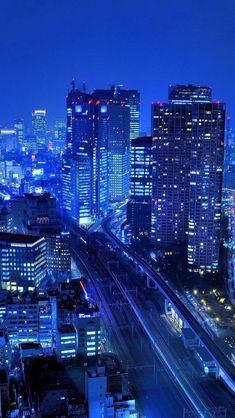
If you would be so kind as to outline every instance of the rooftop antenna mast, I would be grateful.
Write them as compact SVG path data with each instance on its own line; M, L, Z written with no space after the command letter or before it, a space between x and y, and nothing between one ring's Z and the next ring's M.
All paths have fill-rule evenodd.
M73 77L71 84L72 90L75 90L75 80Z
M82 84L82 89L83 93L86 93L86 83L84 80Z

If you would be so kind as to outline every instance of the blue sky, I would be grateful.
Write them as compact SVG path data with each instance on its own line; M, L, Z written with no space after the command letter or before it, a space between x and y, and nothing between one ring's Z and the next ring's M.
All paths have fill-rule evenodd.
M105 87L115 83L123 84L127 88L136 88L140 90L142 99L141 114L142 130L147 130L150 126L150 102L156 100L166 100L168 83L192 83L210 85L213 89L214 98L224 100L235 125L235 0L67 0L1 0L0 31L0 125L9 125L13 119L21 115L29 119L32 108L43 107L48 108L48 117L50 121L65 114L65 98L71 78L75 77L78 86L86 80L88 90L94 87Z

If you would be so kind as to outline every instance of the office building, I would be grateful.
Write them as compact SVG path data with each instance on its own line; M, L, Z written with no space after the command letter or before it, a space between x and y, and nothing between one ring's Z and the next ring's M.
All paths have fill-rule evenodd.
M169 93L169 103L157 103L152 105L153 155L153 177L152 228L153 238L160 247L167 247L186 242L188 247L188 261L190 270L199 272L214 272L218 270L218 264L220 240L220 218L223 163L225 108L224 104L211 101L211 89L206 87L189 86L170 86Z
M69 232L62 230L62 224L57 212L56 203L56 199L48 193L36 194L27 194L25 196L25 201L24 222L27 232L39 235L45 237L47 245L47 271L58 278L69 278L71 270L70 234Z
M106 101L110 103L120 104L129 107L130 111L130 125L129 134L130 140L134 139L140 135L140 94L137 90L131 89L125 89L121 87L123 86L118 85L114 85L109 89L94 89L93 95L96 100Z
M14 122L14 128L16 133L17 141L17 142L19 146L20 150L24 150L24 138L25 132L24 121L21 117L20 119L16 119Z
M62 176L63 184L63 207L70 215L74 222L80 225L88 224L97 217L101 216L107 212L108 202L108 186L107 163L108 156L107 151L108 129L107 130L108 118L107 107L95 101L91 95L83 93L76 89L73 83L72 88L67 97L67 134L66 155L64 161Z
M12 216L10 205L9 201L5 201L2 199L0 199L0 232L12 232L13 227Z
M53 148L55 151L60 152L64 150L65 150L66 144L66 120L64 119L56 119L54 123L54 131Z
M47 147L46 140L46 129L47 125L46 118L46 110L42 110L38 109L40 110L33 110L32 115L32 127L33 135L36 137L36 141L38 150L43 150Z
M1 128L0 131L0 148L1 154L4 154L11 151L17 150L18 146L18 140L16 132L16 129L12 128Z
M81 280L74 280L69 283L61 283L60 286L59 296L57 298L57 323L60 325L68 325L73 324L76 331L76 336L77 346L76 351L79 356L84 358L88 357L97 356L100 352L100 337L101 323L100 312L96 303L87 297L87 293Z
M139 136L140 130L140 93L136 90L130 90L122 89L121 86L111 86L111 89L98 89L94 90L93 94L96 99L106 103L114 105L110 110L110 123L108 147L109 190L109 198L111 202L121 201L127 198L129 193L130 163L130 150L131 140ZM129 111L129 115L126 110L127 108Z
M130 198L127 205L127 221L131 228L132 237L150 237L151 233L151 216L152 194L152 137L139 137L131 140L131 164L130 187Z
M76 357L77 349L76 332L74 326L71 324L67 324L65 325L58 326L58 328L56 334L56 353L59 358L63 359L72 358Z
M0 263L1 287L8 290L17 290L21 291L26 290L33 290L45 277L47 273L46 262L46 242L44 238L36 236L23 234L16 234L1 232L0 235Z
M129 193L130 175L130 111L129 107L124 106L117 104L111 104L108 106L109 110L109 128L108 151L108 167L109 189L109 201L114 202L120 202L126 199Z

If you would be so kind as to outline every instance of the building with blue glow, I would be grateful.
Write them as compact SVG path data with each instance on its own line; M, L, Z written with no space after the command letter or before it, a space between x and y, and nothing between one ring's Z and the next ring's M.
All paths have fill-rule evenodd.
M218 264L220 240L220 218L222 185L225 111L224 104L211 101L211 88L190 85L186 86L179 85L169 87L169 103L157 103L152 105L153 157L153 175L152 230L153 238L160 247L170 247L175 244L186 242L188 247L188 262L190 270L198 272L214 272L218 270Z
M22 234L16 234L1 232L0 235L0 265L1 287L8 290L17 290L21 291L28 290L32 290L40 284L40 283L45 277L47 273L47 263L46 259L47 253L47 247L45 238L37 236Z
M14 128L16 132L17 140L17 142L21 150L24 148L24 143L25 131L24 120L21 118L14 120Z
M131 228L132 237L150 237L151 233L151 216L152 194L152 137L139 137L131 140L131 163L130 186L130 198L127 205L127 221Z
M90 95L78 90L73 86L67 97L67 144L62 176L63 182L63 207L77 224L81 225L89 223L95 218L101 216L106 213L108 205L108 153L107 149L108 133L108 111L107 106L97 101Z
M93 93L94 98L98 100L104 101L129 107L130 111L130 125L129 134L130 140L134 139L140 135L140 94L137 90L133 89L125 89L119 85L114 85L109 89L95 89Z
M42 109L36 109L38 110L33 110L32 115L32 127L33 135L35 136L38 150L42 150L46 148L46 130L47 126L46 115L46 110Z
M109 199L111 202L122 201L128 197L130 182L130 152L131 140L139 136L140 128L140 93L136 90L130 90L122 89L121 86L111 86L111 89L94 89L93 96L97 99L109 105L110 121L109 131L108 150L109 189Z
M108 104L109 114L109 127L108 150L108 167L109 189L109 202L120 202L126 199L129 195L130 173L130 111L129 107L116 104Z
M58 327L56 334L56 352L58 357L62 359L72 358L76 357L77 350L76 333L74 326L72 324L68 324L66 325L62 325Z

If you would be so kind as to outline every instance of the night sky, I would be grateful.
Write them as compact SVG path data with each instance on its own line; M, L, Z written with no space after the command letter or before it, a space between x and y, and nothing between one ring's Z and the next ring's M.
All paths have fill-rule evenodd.
M148 130L150 125L150 102L156 100L166 100L168 83L192 83L210 85L213 89L214 98L221 99L227 103L228 112L233 119L233 126L235 126L235 0L229 0L36 0L0 0L0 125L10 125L14 117L23 116L29 120L32 108L47 108L49 122L65 115L65 98L71 79L75 77L78 87L86 80L88 90L94 87L105 87L115 83L122 84L127 88L136 88L140 90L142 98L142 130Z

